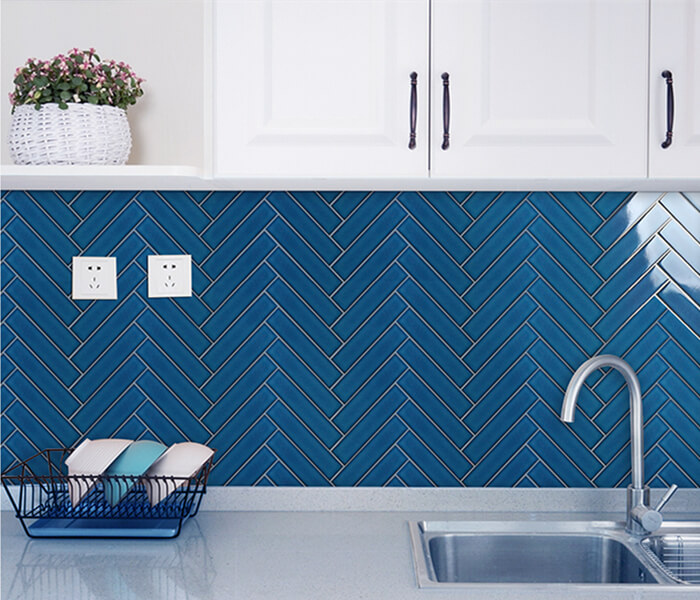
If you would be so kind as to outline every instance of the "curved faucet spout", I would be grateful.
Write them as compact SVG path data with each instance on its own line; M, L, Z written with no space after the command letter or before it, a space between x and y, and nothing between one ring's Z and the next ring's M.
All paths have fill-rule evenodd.
M610 367L614 368L622 374L628 386L630 406L631 454L631 486L639 490L644 487L643 447L643 420L641 391L638 379L634 371L626 361L614 355L600 355L591 358L582 364L573 375L566 390L561 411L561 419L566 422L573 422L575 409L579 394L588 376L593 372L601 368Z

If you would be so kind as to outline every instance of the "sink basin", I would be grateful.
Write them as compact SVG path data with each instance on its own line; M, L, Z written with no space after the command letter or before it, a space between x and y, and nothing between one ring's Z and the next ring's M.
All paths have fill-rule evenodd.
M548 584L639 585L679 583L642 546L639 539L625 533L623 524L612 522L493 521L454 522L423 521L409 524L413 547L413 558L420 587L467 587L471 585L497 584L538 585Z
M446 534L433 536L428 542L429 554L437 582L499 583L656 583L656 579L629 548L619 541L603 535L527 534L506 535L502 534Z

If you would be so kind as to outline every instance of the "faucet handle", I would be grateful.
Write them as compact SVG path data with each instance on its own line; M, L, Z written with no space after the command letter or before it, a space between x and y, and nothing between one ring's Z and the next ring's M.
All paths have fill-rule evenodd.
M648 532L653 532L660 528L663 522L663 518L661 510L671 498L678 488L677 484L673 484L667 491L658 503L656 507L652 509L642 504L636 506L632 509L631 514L632 518L644 528Z
M660 512L666 504L671 498L678 489L678 484L672 484L655 507L655 511Z

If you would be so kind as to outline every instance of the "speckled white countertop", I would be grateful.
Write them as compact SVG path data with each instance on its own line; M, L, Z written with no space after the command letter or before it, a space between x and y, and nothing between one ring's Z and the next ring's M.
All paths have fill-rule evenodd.
M232 510L222 492L212 494L213 501L184 526L179 538L172 540L29 540L11 511L2 511L2 600L188 600L397 599L467 598L463 590L420 590L416 584L407 522L416 520L541 519L622 519L624 500L618 510L603 512L624 497L618 491L572 490L565 493L543 490L518 496L518 490L509 490L500 505L486 490L470 490L470 502L459 512L436 511L435 504L443 503L448 511L453 511L460 495L404 491L404 495L378 491L353 492L309 490L291 492L239 492L238 501L246 510ZM574 585L564 588L567 599L588 598L599 600L614 598L654 599L700 597L698 586L679 586L673 589L657 586L622 586L618 589ZM561 599L563 588L479 586L469 590L469 599ZM669 508L669 518L700 517L700 490L685 490ZM245 505L255 496L263 511ZM554 515L542 511L543 506L560 512ZM270 510L269 504L280 506L280 510ZM373 507L363 505L373 499Z

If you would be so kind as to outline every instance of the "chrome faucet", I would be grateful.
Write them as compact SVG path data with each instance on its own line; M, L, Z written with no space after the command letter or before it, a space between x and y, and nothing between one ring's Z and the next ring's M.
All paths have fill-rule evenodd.
M628 386L630 405L631 453L631 484L627 489L627 506L626 531L631 534L640 535L657 530L664 521L660 511L676 490L678 486L672 485L655 508L649 508L650 488L644 485L643 444L643 420L641 391L638 379L634 371L627 362L616 356L610 355L600 355L591 358L582 364L572 376L564 396L561 413L561 420L565 422L573 422L575 409L579 393L587 377L595 370L605 367L613 367L622 374Z

